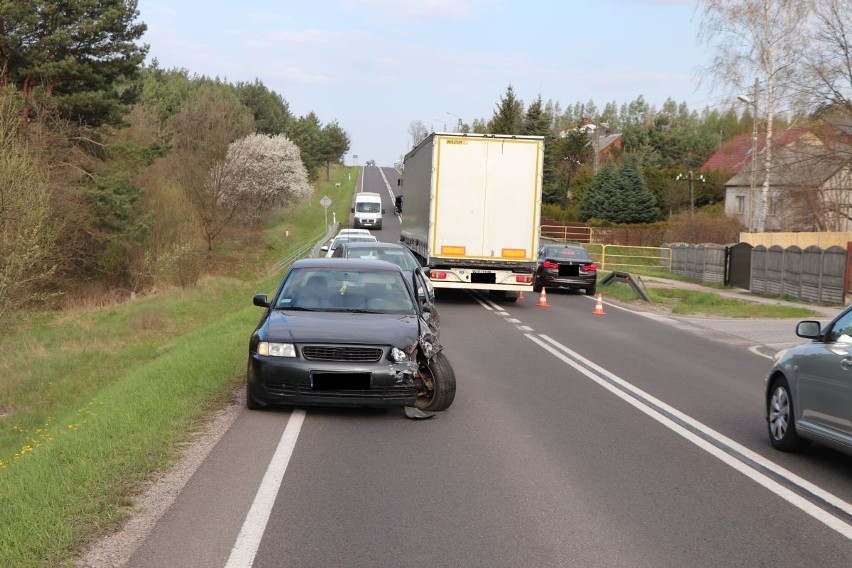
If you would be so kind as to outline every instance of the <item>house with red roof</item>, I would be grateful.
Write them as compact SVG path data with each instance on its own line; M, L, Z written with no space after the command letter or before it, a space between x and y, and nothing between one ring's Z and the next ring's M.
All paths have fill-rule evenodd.
M773 132L773 151L766 203L762 203L762 188L767 177L765 166L766 134L761 132L754 145L751 134L743 134L723 145L701 166L700 171L722 171L732 175L725 183L725 212L728 216L738 218L749 232L759 227L759 217L765 209L764 231L852 231L852 147L843 138L820 136L811 128L792 128ZM752 148L756 146L756 155L752 155Z

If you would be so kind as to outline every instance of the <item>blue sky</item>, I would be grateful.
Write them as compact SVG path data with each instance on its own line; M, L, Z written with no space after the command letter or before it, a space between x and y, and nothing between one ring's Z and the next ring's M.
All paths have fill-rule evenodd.
M201 75L216 76L232 82L258 80L285 98L296 116L314 111L324 124L335 119L348 132L352 144L346 162L376 160L379 165L390 165L410 148L409 124L418 119L434 130L452 129L460 117L468 123L477 118L489 119L509 84L526 104L540 95L566 106L591 100L601 109L607 102L626 103L640 96L659 108L668 97L695 110L730 104L731 97L711 92L711 80L702 80L701 69L710 61L710 52L697 39L700 19L693 0L216 0L138 0L139 19L149 26L143 41L150 45L149 60L156 57L162 68L180 67Z

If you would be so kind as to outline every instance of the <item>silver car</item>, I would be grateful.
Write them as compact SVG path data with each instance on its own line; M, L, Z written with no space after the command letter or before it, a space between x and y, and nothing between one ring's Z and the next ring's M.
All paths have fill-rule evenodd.
M784 451L795 451L811 441L821 442L852 456L852 307L849 307L823 328L818 321L803 321L798 323L795 334L812 341L782 351L775 355L773 367L767 377L764 402L770 440L775 448Z

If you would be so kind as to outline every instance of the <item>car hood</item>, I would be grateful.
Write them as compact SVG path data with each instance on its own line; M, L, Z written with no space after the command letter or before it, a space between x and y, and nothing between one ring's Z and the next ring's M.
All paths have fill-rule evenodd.
M390 345L400 347L411 345L417 341L419 328L417 317L388 314L357 314L318 312L272 311L261 331L261 339L276 342L299 343L337 343Z

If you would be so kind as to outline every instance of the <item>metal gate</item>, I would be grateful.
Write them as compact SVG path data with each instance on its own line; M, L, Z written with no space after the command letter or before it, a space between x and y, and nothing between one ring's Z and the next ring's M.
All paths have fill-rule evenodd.
M750 289L751 281L751 259L753 246L749 243L741 242L726 248L725 276L724 281L725 285L746 289Z

